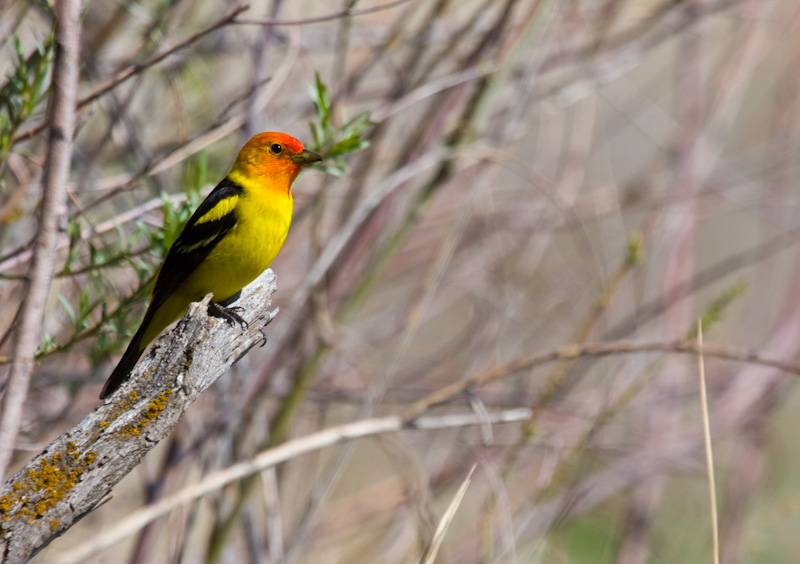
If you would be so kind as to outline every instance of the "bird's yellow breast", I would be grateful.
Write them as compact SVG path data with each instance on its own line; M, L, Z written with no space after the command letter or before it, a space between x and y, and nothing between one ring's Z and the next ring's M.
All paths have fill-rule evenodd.
M200 301L207 293L213 293L215 302L221 302L231 297L261 274L273 262L285 240L291 223L293 202L288 181L283 189L279 186L233 173L228 178L243 188L233 209L237 219L235 226L228 232L197 268L165 302L156 312L142 340L144 347L150 342L167 326L181 317L191 302Z
M211 291L216 302L224 301L252 281L271 264L285 241L291 222L293 202L288 184L283 188L231 173L228 178L243 188L233 210L237 220L235 225L216 246L196 270L182 285L181 293L191 295L191 300L198 300Z

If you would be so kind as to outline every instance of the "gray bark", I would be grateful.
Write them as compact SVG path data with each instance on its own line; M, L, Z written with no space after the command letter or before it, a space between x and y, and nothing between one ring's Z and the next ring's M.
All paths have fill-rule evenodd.
M140 463L145 454L170 433L193 401L253 347L265 341L262 330L277 313L269 311L271 294L276 290L276 278L270 269L245 288L236 305L244 308L243 318L250 324L247 328L229 325L221 319L209 317L206 310L210 295L201 302L193 304L174 328L158 338L134 370L131 377L120 389L74 427L55 440L4 484L0 493L0 562L11 564L26 562L52 540L98 506L117 483Z

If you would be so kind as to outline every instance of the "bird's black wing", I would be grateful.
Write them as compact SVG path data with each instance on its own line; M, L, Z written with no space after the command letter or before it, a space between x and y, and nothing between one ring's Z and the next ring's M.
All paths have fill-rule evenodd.
M242 187L225 177L198 207L168 252L157 276L152 293L149 311L156 311L196 269L220 241L236 224L235 204L242 191Z
M113 394L129 377L143 351L142 340L152 318L161 306L196 269L220 241L236 224L235 204L242 191L240 186L225 178L198 207L169 251L157 275L152 294L151 302L140 326L119 362L105 384L100 396L101 400Z

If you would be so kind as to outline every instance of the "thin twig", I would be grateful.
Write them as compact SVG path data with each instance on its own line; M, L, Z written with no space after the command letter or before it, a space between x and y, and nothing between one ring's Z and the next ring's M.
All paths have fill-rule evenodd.
M702 415L707 469L708 473L712 540L713 560L714 564L720 564L719 553L719 534L714 466L710 429L707 394L704 365L702 320L698 318L697 329L697 344L700 349L700 353L698 356Z
M464 498L477 464L474 464L453 498L447 509L439 522L433 538L421 560L421 564L434 564L444 538L446 532L452 522L457 510Z
M577 345L570 345L517 359L509 363L494 367L475 376L455 382L428 395L411 406L405 413L405 418L412 419L417 415L421 414L434 405L445 402L475 386L480 386L517 372L555 361L571 360L581 357L590 357L651 352L691 354L704 354L722 359L756 364L773 368L800 376L800 364L790 363L779 360L764 358L756 352L722 345L705 345L701 347L694 341L654 341L648 342L626 341Z
M238 19L231 23L242 25L279 26L293 26L320 23L344 18L364 15L390 9L410 1L411 0L394 0L394 1L368 8L358 9L349 8L340 11L325 15L301 19L259 18L250 18Z

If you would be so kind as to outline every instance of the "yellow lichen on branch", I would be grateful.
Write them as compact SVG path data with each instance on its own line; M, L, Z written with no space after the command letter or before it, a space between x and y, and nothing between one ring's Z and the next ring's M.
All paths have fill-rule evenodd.
M22 481L15 482L12 486L12 491L0 497L0 517L5 523L15 519L26 519L29 524L42 517L68 495L84 473L91 469L97 460L97 455L92 450L81 454L73 442L68 442L65 453L55 453L50 456L42 456L37 467L28 471Z

